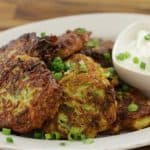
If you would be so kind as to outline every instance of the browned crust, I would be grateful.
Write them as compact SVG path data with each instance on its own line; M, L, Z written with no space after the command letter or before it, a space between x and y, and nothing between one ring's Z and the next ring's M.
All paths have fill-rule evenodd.
M118 104L117 119L114 124L113 124L108 132L109 133L114 134L119 132L123 130L137 130L136 126L135 128L135 123L136 121L146 117L150 116L150 100L142 94L139 90L134 89L130 89L132 90L125 94L124 95L122 100L118 100ZM128 109L128 105L132 103L137 104L138 106L138 110L135 112L130 112ZM146 124L146 126L143 124L142 128L147 126Z
M34 129L41 128L41 127L47 118L53 118L58 109L61 99L61 92L58 85L52 77L50 72L43 63L39 59L35 58L25 55L19 55L22 57L17 59L18 55L15 56L17 57L8 59L7 61L0 64L0 91L5 90L5 92L0 92L0 106L2 111L0 113L0 128L5 127L10 128L19 133L25 133L29 132ZM9 94L13 96L18 92L18 96L22 90L28 88L31 90L35 90L28 101L22 101L28 99L25 97L24 99L19 97L17 103L15 100L11 101L12 100L6 96ZM24 75L28 76L26 80L24 80ZM18 109L19 113L15 113Z

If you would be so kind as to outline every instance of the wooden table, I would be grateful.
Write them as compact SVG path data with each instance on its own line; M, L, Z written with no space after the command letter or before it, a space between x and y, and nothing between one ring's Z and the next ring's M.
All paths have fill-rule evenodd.
M19 25L43 19L51 18L59 16L63 16L68 15L85 13L98 12L126 12L150 14L150 0L0 0L0 31ZM137 150L150 150L150 147L144 147L146 148L141 148Z

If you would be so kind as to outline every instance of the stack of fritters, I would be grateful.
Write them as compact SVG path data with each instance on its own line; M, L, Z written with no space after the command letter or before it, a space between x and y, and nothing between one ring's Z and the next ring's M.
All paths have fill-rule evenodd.
M50 133L54 131L61 133L62 137L65 138L69 135L74 133L71 133L73 129L76 130L87 137L96 137L99 132L106 131L110 126L116 119L117 107L115 97L115 92L109 81L104 77L104 70L96 63L90 58L84 55L80 54L76 54L67 61L71 66L71 70L69 70L59 82L65 95L64 94L64 99L59 109L59 111L53 121L49 122L49 124L44 127L45 132Z
M62 138L73 138L75 132L76 136L96 137L100 132L111 133L117 133L122 130L127 130L131 129L135 130L150 126L150 101L137 90L131 87L129 91L122 92L119 87L122 83L116 74L110 78L106 76L107 67L113 67L111 58L112 42L99 40L101 44L96 48L86 46L91 34L85 30L77 29L73 31L68 31L64 34L60 36L53 36L37 37L35 33L25 34L16 40L12 41L7 45L1 48L0 53L0 128L7 127L18 133L28 133L36 129L40 129L46 133L59 132ZM70 68L67 72L63 72L63 77L57 82L53 77L50 69L51 61L57 56L61 57L66 62L70 64ZM128 112L128 106L132 103L138 104L138 110L133 112ZM121 97L117 96L121 93Z

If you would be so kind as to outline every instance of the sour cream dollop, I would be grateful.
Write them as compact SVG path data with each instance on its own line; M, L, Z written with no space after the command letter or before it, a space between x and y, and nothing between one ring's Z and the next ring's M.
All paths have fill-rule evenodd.
M150 73L150 31L144 30L140 30L137 34L135 40L131 41L124 49L119 52L121 53L116 54L116 58L119 63L133 70Z

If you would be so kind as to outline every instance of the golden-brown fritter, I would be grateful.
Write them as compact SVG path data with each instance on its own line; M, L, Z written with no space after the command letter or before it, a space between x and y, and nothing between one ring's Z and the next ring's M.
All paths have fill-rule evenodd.
M50 71L46 67L44 63L37 58L28 56L29 55L16 55L5 60L0 62L0 128L6 127L10 128L18 133L26 133L31 131L35 129L41 128L44 122L49 118L53 119L55 115L61 102L61 92L58 85L52 77Z
M118 108L117 119L115 123L112 126L109 132L107 133L117 133L122 130L137 130L150 126L150 100L144 96L141 92L135 89L130 89L130 91L128 92L118 92L117 101L118 99ZM128 110L128 108L130 104L136 104L138 107L137 111L135 111L133 112Z
M59 82L63 90L64 94L64 98L63 102L60 107L57 116L53 121L47 123L44 128L44 131L50 133L55 131L60 132L62 138L70 138L70 136L74 136L72 132L78 132L78 134L83 135L87 137L95 137L100 132L107 130L110 126L116 119L116 113L117 109L114 90L111 86L109 82L103 75L104 72L102 68L90 58L84 55L80 54L76 54L66 62L71 65L71 69L67 72L66 72L64 76Z
M117 94L117 101L118 105L117 116L117 120L113 123L111 127L107 133L110 134L118 133L123 130L136 130L144 128L150 126L150 100L143 95L140 91L132 87L129 87L130 90L128 91L124 91L120 90L120 87L122 87L126 84L125 83L121 81L119 77L113 68L112 59L111 55L112 53L113 42L109 41L101 41L98 49L94 49L87 47L85 47L82 51L82 53L93 58L96 62L100 63L100 65L104 67L108 67L110 68L105 68L105 72L107 73L108 77L108 79L113 87L114 87ZM129 112L128 110L128 106L133 103L135 103L138 107L139 108L138 111L133 112Z
M80 29L77 29L73 31L68 31L64 34L61 36L59 36L56 42L57 45L59 45L59 49L57 53L57 55L61 57L62 58L67 58L73 54L80 51L84 46L85 44L89 39L90 33L86 31L84 33L80 34L79 35L77 31Z
M35 33L26 33L28 34L24 34L15 40L11 41L6 45L4 47L0 48L0 58L1 60L5 60L7 58L13 56L11 55L16 55L16 53L20 54L21 53L25 53L30 55L31 56L38 56L38 53L36 51L32 51L36 48L39 41L39 40Z
M42 37L41 38L36 36L36 33L27 33L21 36L17 39L12 41L8 44L0 49L0 59L4 59L3 60L13 55L16 55L16 53L20 54L21 53L27 54L31 56L40 58L42 60L48 65L49 65L51 61L54 57L59 56L62 58L67 58L73 54L80 51L83 47L86 42L88 41L90 34L88 31L83 32L85 33L80 34L76 32L77 30L77 29L72 31L68 31L60 36L52 36L54 35Z

